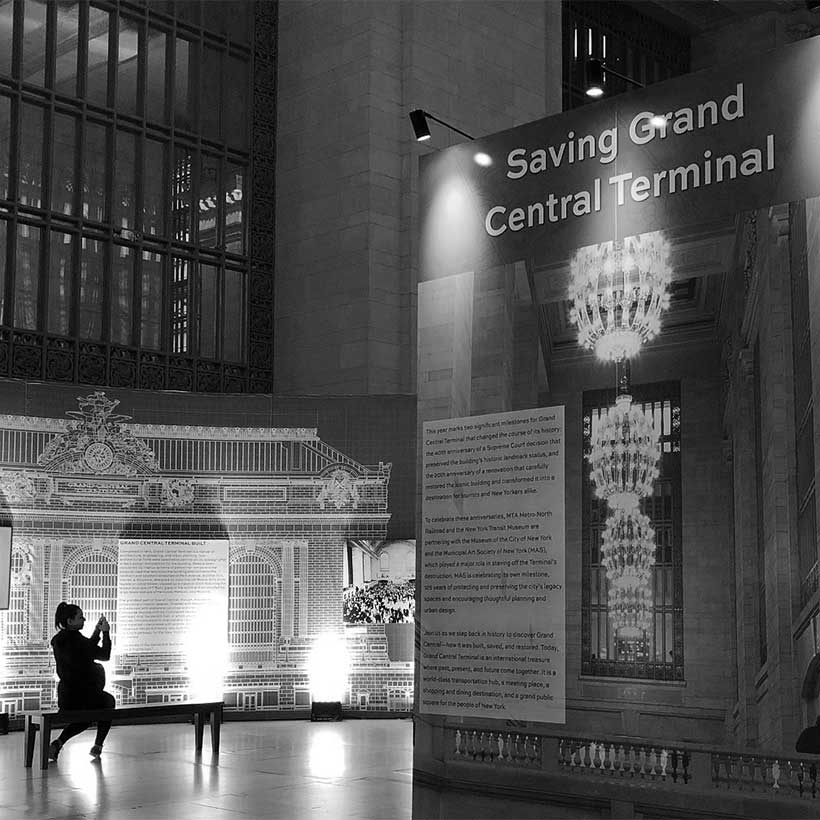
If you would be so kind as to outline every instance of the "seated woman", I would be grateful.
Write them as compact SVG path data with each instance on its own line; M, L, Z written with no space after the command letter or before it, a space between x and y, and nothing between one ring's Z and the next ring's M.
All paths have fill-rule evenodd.
M110 627L104 615L100 617L89 639L80 633L86 620L79 605L61 602L56 609L55 626L58 630L51 640L59 681L57 689L59 709L68 711L78 709L111 708L115 706L115 698L105 691L105 670L97 661L110 659L111 649ZM63 746L69 739L88 728L91 723L72 723L65 727L58 738L49 745L49 759L56 761ZM97 725L96 740L90 751L91 756L98 759L111 725L111 721L99 721ZM102 634L102 644L98 643Z

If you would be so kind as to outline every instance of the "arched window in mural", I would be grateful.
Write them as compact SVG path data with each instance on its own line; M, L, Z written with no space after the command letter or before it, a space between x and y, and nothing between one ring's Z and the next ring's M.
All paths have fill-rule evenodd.
M272 645L276 634L275 611L277 580L277 573L271 563L261 555L250 553L243 553L231 561L229 571L229 620L228 627L229 645L233 648L241 646Z
M677 381L632 388L633 401L649 415L660 434L661 458L652 496L641 501L641 511L649 517L655 536L655 564L653 578L654 619L652 627L637 638L624 639L612 629L608 615L608 593L606 572L601 563L601 537L608 514L607 502L596 497L590 476L589 462L583 463L582 566L582 672L589 675L683 680L683 621L680 432L680 387ZM589 391L584 394L584 452L590 452L593 429L602 411L614 403L614 391Z
M105 614L111 625L112 639L116 636L117 564L113 557L97 550L82 554L68 564L63 589L63 597L66 601L77 603L82 609L89 623L93 625L101 614Z
M28 625L31 597L31 556L25 551L15 547L11 554L11 575L9 609L0 613L0 644L9 647L21 647L28 643Z

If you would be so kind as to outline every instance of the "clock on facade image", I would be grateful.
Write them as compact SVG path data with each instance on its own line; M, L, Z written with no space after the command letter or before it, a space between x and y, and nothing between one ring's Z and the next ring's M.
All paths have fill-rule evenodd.
M103 471L109 468L113 462L114 458L114 454L112 448L107 444L103 442L93 442L85 449L83 458L88 467L93 470L98 472Z

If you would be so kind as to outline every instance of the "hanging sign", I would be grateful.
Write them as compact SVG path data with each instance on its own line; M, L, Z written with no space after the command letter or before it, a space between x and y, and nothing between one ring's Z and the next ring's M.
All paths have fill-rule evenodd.
M674 226L702 223L744 210L820 195L820 36L747 60L697 72L474 141L463 143L421 159L421 278L426 279L528 259L538 262L564 258L577 247Z

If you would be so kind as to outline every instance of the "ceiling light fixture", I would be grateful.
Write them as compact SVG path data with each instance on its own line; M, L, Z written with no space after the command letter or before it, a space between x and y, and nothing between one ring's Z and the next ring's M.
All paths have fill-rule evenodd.
M632 584L624 577L610 582L608 594L608 611L611 624L621 638L640 638L651 629L654 604L651 586L651 582Z
M601 538L601 564L605 568L608 584L609 617L613 627L621 637L641 637L642 631L650 628L653 603L652 578L655 562L655 535L648 517L636 507L629 510L615 509L607 520Z
M570 263L570 298L573 304L569 319L578 327L578 341L583 347L594 350L598 358L605 361L618 361L635 357L643 343L652 339L659 331L661 314L667 309L672 271L669 261L669 245L660 231L626 238L618 243L612 241L579 249Z
M629 393L617 396L615 405L603 412L593 433L592 448L588 458L592 468L591 477L595 486L596 496L605 500L611 509L630 510L637 508L640 498L651 495L658 472L660 453L659 437L651 419L640 406L634 405Z

